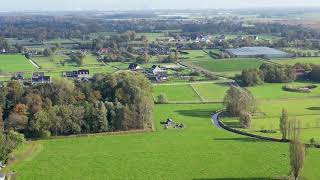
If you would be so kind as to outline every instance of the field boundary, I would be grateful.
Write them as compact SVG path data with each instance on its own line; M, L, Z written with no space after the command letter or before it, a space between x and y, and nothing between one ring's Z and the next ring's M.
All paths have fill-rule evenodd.
M221 128L233 133L240 135L242 135L258 139L270 141L277 142L287 143L291 141L290 140L284 139L280 139L268 137L258 135L254 134L253 134L239 130L232 128L226 125L222 122L220 120L220 116L224 111L225 110L220 110L213 114L212 118L216 118L214 119L213 119L220 127L217 128Z
M192 84L189 84L189 85L197 95L199 98L201 102L205 102L204 98L202 98L202 97L199 93L194 87Z
M226 125L222 122L220 120L220 115L226 110L219 110L212 114L211 119L212 117L212 123L218 128L223 129L236 134L245 136L262 140L271 141L273 142L288 143L291 141L287 139L280 139L258 135L246 132L236 129L230 127ZM313 144L305 143L304 145L308 148L315 148L320 149L320 144Z

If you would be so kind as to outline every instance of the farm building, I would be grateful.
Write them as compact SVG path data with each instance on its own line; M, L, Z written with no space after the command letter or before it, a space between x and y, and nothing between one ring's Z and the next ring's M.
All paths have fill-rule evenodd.
M31 83L34 84L38 84L51 83L51 77L49 76L45 76L45 73L43 72L34 72L31 79Z
M89 70L83 69L82 70L70 71L63 72L63 77L72 78L89 78L90 73Z
M5 174L1 173L0 174L0 180L5 180L6 178Z
M228 53L237 57L245 58L256 57L275 58L283 58L290 57L291 55L287 53L273 48L265 47L241 47L243 48L228 49L226 50Z

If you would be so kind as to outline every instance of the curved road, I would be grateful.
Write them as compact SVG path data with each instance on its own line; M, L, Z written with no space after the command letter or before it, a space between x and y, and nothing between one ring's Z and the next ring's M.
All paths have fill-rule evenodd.
M219 122L219 117L220 113L216 113L211 115L213 125L218 128L221 129L222 128L219 123L218 120Z

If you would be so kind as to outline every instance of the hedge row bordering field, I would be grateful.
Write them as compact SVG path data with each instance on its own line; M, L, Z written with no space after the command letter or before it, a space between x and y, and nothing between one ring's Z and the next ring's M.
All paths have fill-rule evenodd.
M221 128L222 128L233 133L237 134L254 138L262 140L272 141L275 142L288 143L291 141L287 139L280 139L268 137L258 135L246 132L232 128L226 125L222 122L220 120L220 116L224 111L225 110L221 110L214 113L218 114L217 119L218 117L217 121ZM320 144L303 144L308 148L320 148Z

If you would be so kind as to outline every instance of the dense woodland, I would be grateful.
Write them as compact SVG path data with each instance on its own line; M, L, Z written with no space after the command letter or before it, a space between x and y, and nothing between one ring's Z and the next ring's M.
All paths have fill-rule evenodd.
M4 126L4 131L13 130L23 133L28 137L47 137L51 135L66 135L117 131L138 130L148 130L152 129L153 108L152 92L152 88L150 83L142 74L130 72L122 72L109 76L95 75L92 81L88 82L75 83L64 79L59 79L50 84L44 84L25 88L17 81L12 81L0 89L1 122Z

